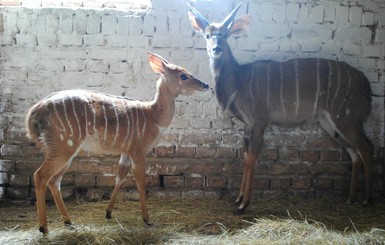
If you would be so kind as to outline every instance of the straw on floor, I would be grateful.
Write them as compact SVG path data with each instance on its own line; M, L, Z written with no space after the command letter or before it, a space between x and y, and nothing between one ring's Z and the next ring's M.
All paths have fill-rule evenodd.
M385 201L380 199L375 202L372 206L365 208L358 204L348 206L341 197L329 196L308 198L282 195L255 198L244 216L233 216L234 205L228 200L188 199L174 199L150 197L148 203L152 225L146 228L141 219L138 200L127 200L123 198L118 201L112 214L113 218L109 221L104 219L105 209L108 201L88 202L79 200L70 202L67 206L75 224L74 230L70 230L64 227L54 204L49 205L47 214L50 233L46 236L41 235L38 231L35 206L29 204L4 206L0 208L0 244L299 244L385 244Z

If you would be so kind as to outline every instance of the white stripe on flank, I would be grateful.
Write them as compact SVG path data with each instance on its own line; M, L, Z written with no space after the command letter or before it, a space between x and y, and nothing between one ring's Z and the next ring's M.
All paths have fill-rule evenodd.
M107 134L108 124L108 120L107 116L104 102L102 102L102 107L104 115L105 124L104 133L103 144L106 144L107 142Z
M130 124L129 130L131 137L130 141L127 141L127 145L126 150L128 150L132 143L134 136L134 120L132 112L132 108L130 108L129 111L130 121L129 119L131 126Z
M136 124L136 128L138 137L141 137L139 129L139 115L138 111L139 109L138 104L135 109L136 113L136 122L137 120Z
M317 108L319 94L320 88L320 59L317 59L317 87L315 99L313 109L313 121L314 119Z
M254 70L252 66L251 68L251 73L249 83L249 91L252 103L252 108L254 111L254 106L255 100L252 89L252 84L254 77Z
M339 68L339 67L338 63L336 66L337 70L337 88L336 90L330 106L333 107L333 105L339 93L340 85L340 80L341 72Z
M128 139L130 131L130 119L128 114L129 106L128 108L125 104L125 109L126 107L125 111L127 123L126 135L122 143L122 146L121 146L123 150L123 144L126 143L126 149L128 146ZM123 102L126 104L126 101Z
M85 102L84 104L84 108L85 124L85 136L89 135L88 134L88 125L89 127L88 123L87 110L87 102Z
M344 109L345 106L347 102L347 100L349 96L351 84L351 74L349 70L349 68L345 63L344 65L345 69L347 73L348 79L348 85L346 89L346 95L344 99L343 100L343 101L340 106L339 112ZM348 114L347 112L346 114Z
M81 133L81 127L80 122L78 116L76 112L76 110L73 98L71 95L70 99L72 104L73 111L76 121L78 125L79 140L79 142L82 136Z
M331 82L333 73L332 72L332 67L331 62L329 59L328 61L329 72L328 77L328 89L327 93L326 102L327 108L329 105L329 98L331 86Z
M228 111L229 107L233 102L235 99L235 97L237 93L237 91L236 91L234 92L230 95L230 96L228 101L226 105L226 107L224 111L226 114Z
M62 100L62 104L64 109L64 115L67 123L70 129L71 133L70 137L73 137L74 135L72 126L70 121L68 117L68 115L66 109L65 100L66 96L63 96Z
M285 119L287 118L287 115L285 106L283 96L283 76L282 63L279 63L280 73L280 98L281 104L283 111Z
M53 107L54 107L54 111L59 122L64 132L65 133L66 133L66 129L62 120L61 119L57 110L55 101L52 101Z
M119 132L120 125L119 124L119 118L116 107L114 103L114 101L112 101L112 104L114 111L116 119L116 129L114 138L111 146L114 146L116 142Z
M298 67L298 59L295 59L295 75L296 91L296 106L295 113L296 117L298 115L300 99L299 96L299 84Z
M268 63L268 69L267 74L268 72L267 85L267 108L269 111L270 101L270 78L271 80L270 74L271 70L270 63Z
M96 140L97 143L99 139L98 140L99 136L98 138L98 132L96 126L96 112L93 106L92 99L91 100L90 107L91 107L93 115L93 128Z
M144 137L146 129L146 117L144 111L142 107L140 107L142 113L143 119L143 124L142 133L142 137Z

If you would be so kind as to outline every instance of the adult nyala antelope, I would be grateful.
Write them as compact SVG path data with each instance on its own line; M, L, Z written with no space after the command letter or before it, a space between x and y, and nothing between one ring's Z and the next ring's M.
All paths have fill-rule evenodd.
M234 20L240 4L220 23L210 23L204 16L190 5L188 14L191 24L194 30L201 33L206 40L211 69L215 82L216 95L220 105L225 111L229 111L237 118L244 123L245 128L243 157L244 161L243 175L239 195L235 202L239 205L235 213L242 214L249 203L250 199L253 173L263 145L263 135L266 128L270 125L277 125L291 127L314 123L318 123L326 131L348 152L352 160L352 176L350 186L348 202L352 202L356 194L358 173L362 163L365 171L365 190L364 205L371 200L371 191L372 145L364 133L363 126L371 111L371 90L367 78L359 71L345 63L332 60L312 58L294 59L281 62L267 60L241 65L237 63L228 44L227 39L233 34L240 34L248 27L250 20L250 15L244 15Z
M154 100L150 102L143 102L97 92L78 90L60 91L50 95L36 104L29 110L26 121L27 136L45 151L44 161L34 175L40 231L44 233L48 233L45 198L47 185L50 190L56 205L66 226L71 226L72 222L65 207L60 191L60 183L63 175L69 167L73 158L77 155L80 149L101 153L121 153L115 186L106 213L106 218L111 218L111 213L119 190L131 166L140 196L142 218L145 223L149 223L149 216L147 210L145 196L146 192L145 173L145 156L157 143L162 133L170 124L174 115L176 98L180 95L189 95L196 91L204 91L208 89L208 85L193 77L191 73L183 68L169 63L160 56L148 53L148 60L153 71L161 75L157 83L157 92Z

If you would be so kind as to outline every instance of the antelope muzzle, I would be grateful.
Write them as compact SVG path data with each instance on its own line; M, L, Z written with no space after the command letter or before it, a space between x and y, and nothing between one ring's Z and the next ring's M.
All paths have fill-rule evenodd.
M207 48L208 54L211 58L215 59L219 59L221 57L223 49L222 48L221 41L222 38L218 36L212 36L210 40L207 43Z

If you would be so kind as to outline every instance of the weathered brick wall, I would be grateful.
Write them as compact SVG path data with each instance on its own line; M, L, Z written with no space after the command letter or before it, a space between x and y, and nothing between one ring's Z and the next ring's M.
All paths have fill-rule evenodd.
M204 41L200 35L194 34L187 17L186 0L152 0L150 11L144 12L119 9L4 7L0 8L0 36L1 40L0 65L0 198L34 198L33 174L43 159L41 152L26 139L24 127L25 113L30 106L53 91L76 88L90 89L147 100L154 96L156 75L150 69L146 59L146 50L160 54L169 60L187 68L200 78L213 86ZM360 1L334 0L327 1L279 0L252 0L244 2L240 13L251 13L252 22L246 34L229 40L239 62L248 62L258 59L285 59L293 57L319 57L342 60L363 71L370 81L373 91L373 113L365 128L376 147L374 169L376 190L382 190L384 133L385 5L382 0ZM160 143L149 155L147 165L149 195L204 196L219 196L237 192L242 174L241 152L242 142L242 128L239 122L222 113L212 91L178 98L176 114L172 124ZM273 127L267 130L264 150L255 174L254 190L258 192L277 191L310 192L315 193L322 191L346 191L349 183L351 166L348 154L332 141L328 135L315 126L290 130L284 130ZM108 196L112 189L118 160L118 156L101 156L82 153L74 161L62 184L63 197L69 197L79 194L93 200ZM211 20L220 21L235 5L236 1L196 1L195 6ZM134 178L129 174L125 189L135 190Z

